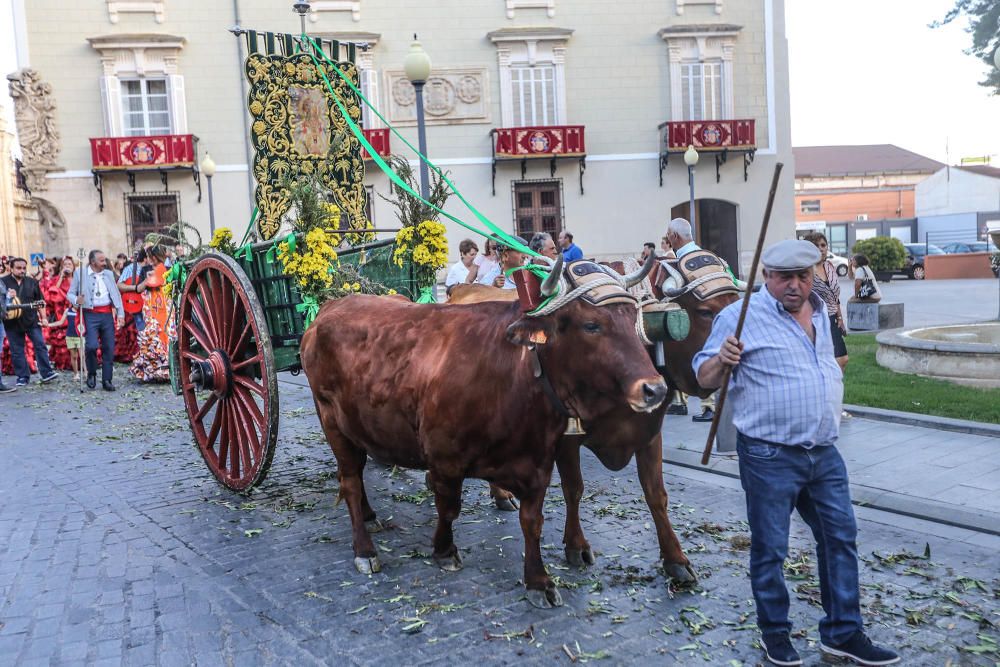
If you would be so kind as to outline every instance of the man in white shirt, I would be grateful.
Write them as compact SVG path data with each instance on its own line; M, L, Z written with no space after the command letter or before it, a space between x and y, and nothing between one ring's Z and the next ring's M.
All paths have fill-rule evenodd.
M490 274L485 277L495 287L506 289L516 289L516 286L512 279L506 274L507 271L524 265L525 260L525 256L522 252L509 247L502 243L497 243L497 247L499 255L500 264L491 270ZM524 239L518 236L514 236L515 239L526 245Z
M105 254L99 250L92 250L89 254L89 265L83 272L83 285L80 284L80 273L75 274L67 296L68 300L78 306L79 318L85 326L87 379L87 386L93 390L96 386L97 348L102 350L102 386L105 391L116 391L112 382L116 324L119 329L124 323L123 305L113 272L106 268Z
M465 239L459 243L460 257L460 261L454 264L448 272L445 282L446 291L449 296L452 289L456 284L464 284L474 282L478 267L473 263L478 253L478 247L475 242L470 239Z

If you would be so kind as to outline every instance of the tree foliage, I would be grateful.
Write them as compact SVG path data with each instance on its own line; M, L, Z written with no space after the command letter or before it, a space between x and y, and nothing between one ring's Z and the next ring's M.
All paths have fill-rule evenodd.
M865 255L868 259L871 267L874 271L889 271L903 268L906 262L907 252L902 242L898 239L890 237L880 236L858 241L853 248L853 253Z
M967 32L972 36L972 46L964 52L974 56L987 64L987 77L979 84L990 89L994 95L1000 95L1000 70L994 64L994 54L1000 47L1000 0L956 0L953 8L947 12L944 18L931 24L932 27L941 27L963 16L968 18Z

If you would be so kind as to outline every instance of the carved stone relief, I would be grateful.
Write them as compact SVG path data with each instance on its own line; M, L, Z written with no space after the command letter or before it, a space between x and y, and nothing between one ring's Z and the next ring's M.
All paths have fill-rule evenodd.
M361 0L312 0L309 15L310 21L317 22L319 18L320 13L327 12L350 12L353 21L357 22L361 20Z
M25 68L8 76L10 94L15 104L15 117L23 158L22 171L29 189L34 192L47 190L46 176L48 172L64 170L56 163L62 144L56 120L56 104L51 85L42 81L34 69Z
M49 200L37 197L31 197L38 215L38 220L41 230L42 251L48 256L57 256L66 252L67 244L67 228L65 218L56 206Z
M154 19L158 24L162 24L165 19L165 0L107 0L107 7L109 15L109 20L113 25L119 22L121 13L150 13L154 15Z
M487 68L444 68L436 69L425 84L423 91L425 122L430 125L439 124L490 123ZM385 74L389 92L389 117L392 122L408 126L416 123L416 98L415 89L402 71L389 71Z

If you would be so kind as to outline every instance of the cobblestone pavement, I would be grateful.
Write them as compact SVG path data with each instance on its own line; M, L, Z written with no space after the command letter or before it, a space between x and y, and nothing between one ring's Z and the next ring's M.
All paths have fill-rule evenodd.
M369 578L353 570L347 509L336 504L335 460L320 436L308 390L282 382L282 433L269 479L250 497L229 493L214 482L191 443L180 403L165 387L141 387L123 379L118 394L80 393L66 380L47 388L34 385L0 400L3 438L0 442L0 665L207 665L426 664L446 658L456 664L634 663L644 659L664 664L755 665L761 660L746 569L746 533L741 492L727 485L668 476L673 521L702 580L695 590L671 591L655 569L656 540L632 467L613 474L585 455L584 525L599 562L585 572L566 568L562 558L563 503L557 487L547 497L543 553L567 604L556 610L536 610L522 598L522 539L516 515L493 510L483 482L469 481L456 535L466 566L456 575L439 571L428 559L435 515L420 473L369 466L367 476L372 505L389 527L375 537L385 569ZM910 665L988 665L1000 660L1000 578L997 551L860 519L864 608L872 637L901 649ZM797 643L809 664L818 664L819 596L807 532L797 519L788 570Z

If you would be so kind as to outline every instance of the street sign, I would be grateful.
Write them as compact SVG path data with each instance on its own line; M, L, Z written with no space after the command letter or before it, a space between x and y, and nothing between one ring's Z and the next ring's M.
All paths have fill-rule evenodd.
M45 253L30 253L30 266L36 266L45 259Z

